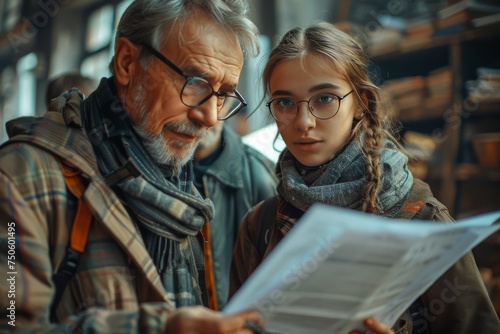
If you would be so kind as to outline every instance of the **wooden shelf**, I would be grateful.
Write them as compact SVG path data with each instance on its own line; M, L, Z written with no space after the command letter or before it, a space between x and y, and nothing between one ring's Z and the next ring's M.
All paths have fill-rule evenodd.
M492 191L498 188L500 180L500 168L489 168L471 163L467 152L471 137L478 129L477 121L481 118L494 125L500 115L500 101L475 101L464 99L466 95L465 82L469 80L475 80L477 68L491 66L495 60L494 54L498 54L500 42L500 23L475 29L447 35L433 37L426 40L404 41L400 43L399 48L388 48L386 52L379 48L383 54L372 55L372 59L379 68L383 79L395 79L407 77L428 76L435 70L449 66L452 72L450 101L428 108L423 104L412 108L402 109L396 117L410 130L419 132L428 133L429 127L441 130L442 137L440 162L428 169L427 180L435 184L434 192L440 201L448 207L453 216L460 215L462 210L468 210L472 207L485 210L487 204L478 204L473 201L475 195L471 195L470 191Z
M399 57L405 54L417 52L424 52L434 48L445 47L451 44L457 44L469 41L485 40L492 39L499 39L500 23L490 25L472 30L466 30L461 32L436 36L425 40L421 40L417 39L413 42L411 38L403 39L398 48L389 48L389 51L385 53L369 54L378 60L384 60L395 57Z
M427 108L423 107L417 107L409 109L404 109L399 111L398 116L397 115L398 120L404 123L409 122L414 122L418 121L419 122L427 120L433 120L442 118L446 111L446 110L450 108L450 103L445 103L447 104L442 104Z
M500 101L473 101L465 100L464 105L467 110L471 116L483 116L500 115Z
M456 179L459 181L483 181L500 182L500 167L484 167L476 164L462 163L458 164L456 172Z

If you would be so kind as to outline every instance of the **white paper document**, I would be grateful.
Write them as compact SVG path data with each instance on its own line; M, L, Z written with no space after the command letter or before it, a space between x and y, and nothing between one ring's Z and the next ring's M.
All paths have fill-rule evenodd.
M285 144L278 132L277 126L275 122L274 122L258 130L246 135L242 137L242 141L247 145L255 149L266 156L269 159L275 163L277 162L281 151L285 148ZM275 139L278 133L277 139Z
M250 309L258 309L262 314L266 324L266 329L272 333L331 333L342 334L357 328L363 329L362 320L370 315L387 324L393 324L404 311L464 254L500 228L500 212L489 213L461 220L452 224L433 222L398 220L318 204L311 207L291 231L262 263L234 296L223 310L227 315Z

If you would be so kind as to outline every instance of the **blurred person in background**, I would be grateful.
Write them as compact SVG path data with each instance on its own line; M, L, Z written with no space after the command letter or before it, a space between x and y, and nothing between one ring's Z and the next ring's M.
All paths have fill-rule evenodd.
M274 172L274 163L254 149L243 143L241 138L229 127L219 122L208 130L198 145L194 155L194 161L195 185L202 195L211 199L214 204L215 212L212 221L203 228L208 230L203 235L210 235L211 253L213 274L215 283L218 309L222 309L227 301L229 290L229 274L234 245L239 228L243 218L250 208L260 202L276 194L277 181Z

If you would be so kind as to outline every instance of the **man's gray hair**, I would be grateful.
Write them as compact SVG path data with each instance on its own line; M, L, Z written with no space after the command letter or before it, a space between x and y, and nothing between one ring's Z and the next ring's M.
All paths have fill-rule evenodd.
M135 0L127 9L120 20L115 38L115 45L118 38L125 37L135 44L147 44L159 48L164 37L163 32L166 25L172 25L177 23L181 25L197 10L202 10L207 13L224 28L236 35L244 55L256 56L260 50L258 38L258 29L255 25L247 16L249 7L246 0ZM113 74L113 59L108 67Z

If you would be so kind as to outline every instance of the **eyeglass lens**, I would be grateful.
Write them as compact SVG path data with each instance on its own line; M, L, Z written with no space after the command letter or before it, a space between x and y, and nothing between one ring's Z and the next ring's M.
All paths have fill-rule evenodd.
M192 106L196 106L200 105L210 98L215 93L212 87L208 82L201 78L195 77L189 77L182 91L182 101L187 105ZM222 119L232 114L238 110L242 104L240 100L236 96L230 95L222 96L215 92L218 102L217 104L218 108L218 118Z
M298 111L298 103L303 102L309 103L308 104L309 109L314 116L319 119L328 119L334 117L338 111L340 106L340 99L336 95L330 94L320 94L312 97L308 101L304 100L296 102L294 100L287 98L277 98L271 101L269 104L270 111L277 120L283 122L288 122L292 121L296 118Z

